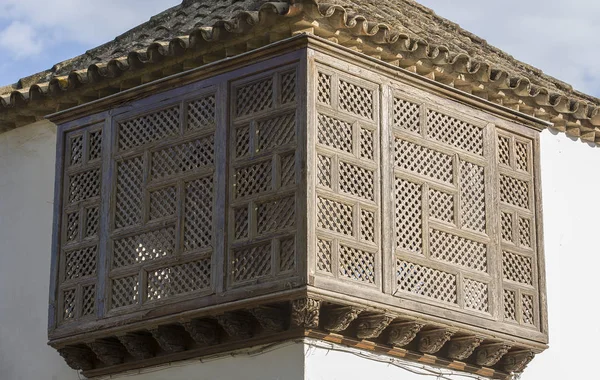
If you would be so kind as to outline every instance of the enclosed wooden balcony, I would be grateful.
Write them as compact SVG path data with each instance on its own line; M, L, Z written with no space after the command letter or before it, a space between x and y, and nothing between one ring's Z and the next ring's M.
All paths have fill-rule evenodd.
M94 376L285 340L312 337L493 378L504 378L523 369L535 354L547 348L547 332L539 168L539 131L544 122L401 70L315 37L300 36L128 91L52 116L59 127L55 225L49 329L50 342L72 367Z

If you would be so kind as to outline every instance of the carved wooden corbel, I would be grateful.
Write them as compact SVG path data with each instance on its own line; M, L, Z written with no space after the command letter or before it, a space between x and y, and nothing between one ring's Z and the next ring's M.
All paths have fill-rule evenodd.
M373 315L361 316L358 322L357 331L357 337L360 339L370 339L379 337L385 328L394 320L393 316L383 314Z
M522 350L524 351L519 351L507 353L504 357L502 365L504 370L509 373L519 373L523 371L526 367L533 359L535 355L534 351L528 350Z
M267 331L274 332L279 332L285 330L286 324L284 312L280 309L275 307L267 306L261 306L248 310L257 320L263 329Z
M451 330L442 328L443 329L437 329L426 331L419 332L418 351L429 354L434 354L440 350L444 345L453 336L455 332Z
M403 347L407 345L414 340L419 331L426 325L418 322L403 322L390 325L388 338L387 341L388 343L397 347Z
M324 328L327 330L333 332L340 332L346 330L351 322L354 321L363 310L363 309L355 307L347 306L336 306L327 309L326 318L325 317Z
M97 340L98 341L91 342L87 344L90 348L96 355L100 361L107 365L116 365L122 363L124 359L126 353L126 349L122 344L117 341Z
M248 338L252 337L253 333L253 325L251 317L245 314L237 312L227 312L227 313L220 315L216 317L219 324L227 334L231 337Z
M484 339L480 337L472 336L468 336L466 337L457 337L451 339L448 345L448 357L454 360L464 360L471 356L476 348L480 346Z
M129 353L131 355L136 358L141 359L145 359L153 357L155 353L156 343L152 336L147 334L137 333L128 333L124 335L118 336L119 341L120 341Z
M317 328L319 324L319 318L321 302L322 301L310 298L305 298L301 299L295 300L291 303L292 308L291 319L292 325L298 327L313 328Z
M183 323L184 328L190 335L195 342L202 345L213 345L219 343L219 326L216 321L210 320L195 319L190 321Z
M167 352L172 353L184 351L186 347L187 334L183 328L179 326L169 325L171 326L160 326L157 328L150 330L150 331L162 349Z
M93 352L89 348L85 347L68 346L58 349L60 356L64 358L67 365L73 369L78 370L90 370L94 368L94 364L93 364L95 356Z
M503 343L494 343L492 344L488 344L481 346L477 349L476 358L476 363L481 366L485 366L489 367L493 366L499 362L506 353L510 350L511 346Z

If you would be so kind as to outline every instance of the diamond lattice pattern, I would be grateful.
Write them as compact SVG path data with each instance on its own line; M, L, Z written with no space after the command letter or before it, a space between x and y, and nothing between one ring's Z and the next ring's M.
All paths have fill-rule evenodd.
M532 251L534 226L531 212L531 195L532 177L526 178L531 169L531 143L506 131L496 136L497 157L490 156L493 152L484 148L490 145L484 125L462 120L438 110L429 109L428 105L394 96L390 101L393 134L394 194L395 201L394 222L396 241L398 296L424 296L436 302L451 302L473 311L491 313L493 305L488 302L497 288L504 292L504 319L520 323L531 323L532 317L520 306L529 302L516 291L503 290L503 286L489 286L495 281L503 283L508 281L510 287L535 286L533 277L534 257L499 248L488 249L500 244ZM488 267L493 251L502 255L503 279L493 279ZM488 209L491 200L499 198L503 205L496 218ZM493 221L497 224L502 243L498 243L490 233L497 229L489 224ZM501 163L495 180L489 165ZM531 302L531 314L535 313L535 304ZM457 283L457 274L463 279Z
M229 234L227 283L233 287L247 284L260 279L266 281L283 273L289 277L296 267L296 238L290 234L295 233L298 215L297 210L296 152L297 140L297 76L295 70L284 69L280 72L272 73L246 83L233 83L231 104L235 105L234 116L230 121L230 133L234 138L230 145L229 176L230 191L234 198L229 205Z
M397 275L396 277L399 290L444 302L457 303L457 297L456 276L445 272L417 264L402 260L396 260L396 267Z
M116 167L114 224L111 230L111 257L110 308L138 307L148 302L160 299L175 298L180 295L210 289L212 285L213 214L214 202L215 133L217 122L216 94L208 93L177 105L119 123L119 151L125 151L123 160L115 154ZM165 263L185 253L186 263L173 265Z
M66 145L64 153L64 195L61 226L62 230L59 258L61 263L58 276L59 296L57 308L57 315L59 323L81 319L95 314L96 294L95 283L98 272L100 209L102 181L102 123L75 130L66 134Z

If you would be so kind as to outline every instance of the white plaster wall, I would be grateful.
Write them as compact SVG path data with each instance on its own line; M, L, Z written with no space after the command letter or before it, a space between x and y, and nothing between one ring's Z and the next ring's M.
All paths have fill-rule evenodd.
M0 134L0 380L77 380L77 373L69 368L55 350L47 346L47 319L52 220L56 128L50 122L40 122Z
M200 360L195 360L172 363L168 365L104 377L96 380L118 379L123 380L257 380L304 380L304 365L305 345L301 342L287 342L282 344L239 351L233 353Z
M597 350L596 343L600 338L598 290L600 286L600 249L598 243L600 235L600 221L597 198L600 193L600 148L592 148L578 141L572 141L563 134L555 135L547 130L542 133L541 155L542 169L546 263L548 282L550 349L535 359L524 374L521 380L572 379L598 379L600 376L595 369L597 362Z

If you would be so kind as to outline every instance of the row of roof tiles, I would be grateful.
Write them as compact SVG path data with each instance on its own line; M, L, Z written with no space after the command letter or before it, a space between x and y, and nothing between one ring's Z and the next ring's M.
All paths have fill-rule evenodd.
M276 29L278 25L316 21L317 26L312 32L388 62L392 62L435 80L555 123L556 128L590 143L600 143L600 101L587 95L575 92L567 85L519 62L451 23L445 24L431 11L409 0L396 1L386 0L378 5L386 10L385 17L367 7L375 1L362 2L335 0L335 4L312 0L304 0L273 2L225 0L212 2L187 1L156 16L147 23L133 29L113 41L57 66L51 73L45 72L21 81L21 88L3 92L0 87L0 124L4 122L5 130L30 121L30 117L19 117L20 110L36 107L36 103L44 104L45 109L52 106L52 99L58 99L66 93L84 92L88 87L100 88L106 80L144 72L173 58L208 49L217 42L229 41L233 43L242 36L247 38L251 31ZM448 46L432 42L444 42L451 30L460 38ZM427 33L427 25L438 25L428 40L418 34ZM403 10L415 20L409 22L399 15ZM161 31L169 35L166 40L155 36ZM391 25L396 24L405 22L404 31ZM420 32L412 33L418 20ZM478 52L465 52L469 45ZM366 14L354 13L358 10L367 9ZM146 48L139 49L141 40ZM171 36L179 31L185 34Z

